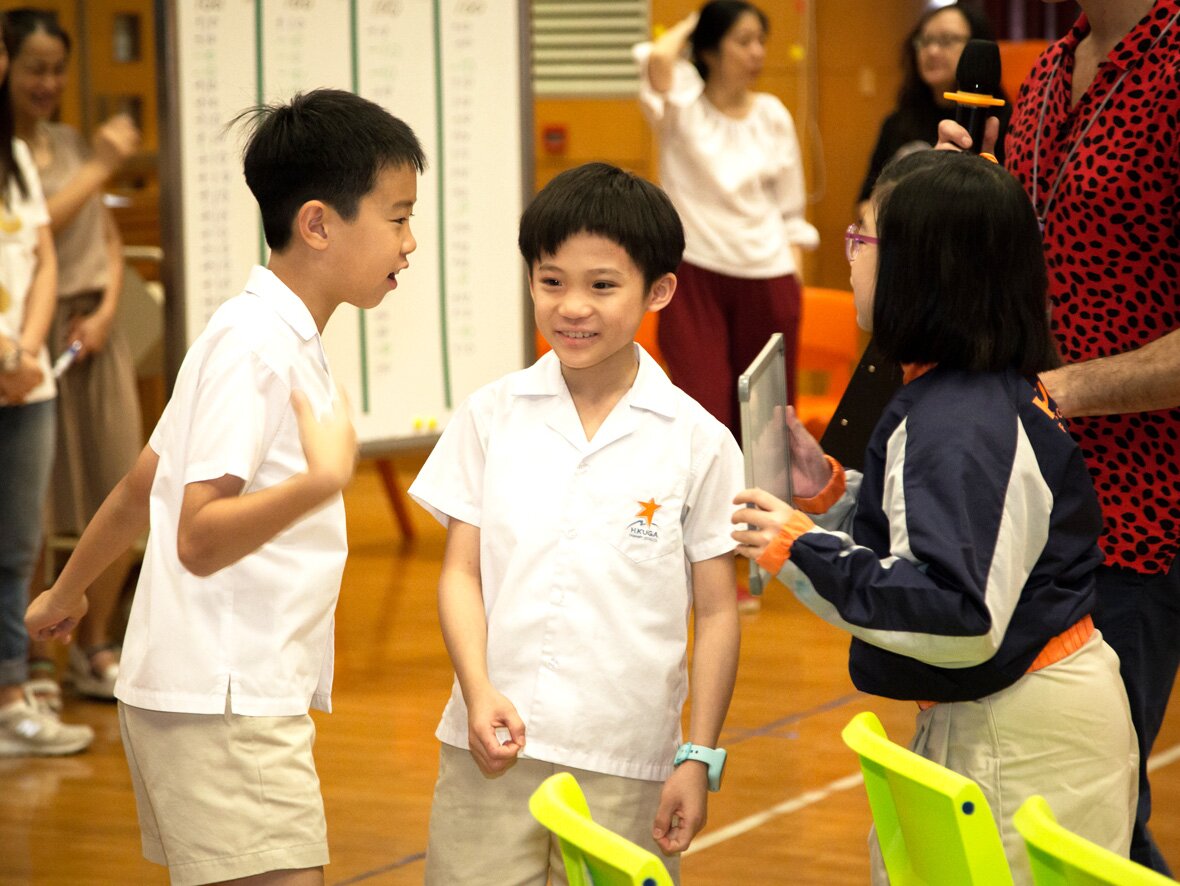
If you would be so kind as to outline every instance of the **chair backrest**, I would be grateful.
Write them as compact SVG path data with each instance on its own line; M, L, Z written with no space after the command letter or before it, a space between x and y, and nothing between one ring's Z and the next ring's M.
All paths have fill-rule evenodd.
M558 838L570 886L672 886L673 881L658 856L593 821L583 792L572 774L563 772L548 777L530 797L529 808L532 815Z
M1119 855L1061 826L1056 820L1047 802L1042 796L1033 795L1023 803L1014 815L1014 825L1024 839L1029 854L1034 883L1038 886L1160 886L1177 882Z
M861 352L861 334L856 323L856 312L852 292L805 286L802 297L802 318L799 330L795 410L800 420L816 439L822 436L851 378Z
M845 388L859 357L861 349L861 333L857 324L853 294L849 291L805 286L802 295L802 317L799 330L798 363L800 371L820 371L827 374L826 391L838 398Z
M1013 882L998 830L988 804L978 784L889 740L878 718L871 711L857 714L842 731L842 739L859 757L877 836L892 886L948 884L1009 884Z

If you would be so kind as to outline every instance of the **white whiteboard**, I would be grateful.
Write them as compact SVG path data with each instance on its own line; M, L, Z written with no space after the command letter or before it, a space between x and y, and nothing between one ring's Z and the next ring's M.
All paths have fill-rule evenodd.
M368 454L435 436L468 392L525 364L532 340L516 234L531 170L528 77L523 52L524 0L165 0L158 19L164 27L162 80L168 87L162 111L165 224L165 284L169 302L169 381L185 351L220 303L240 291L253 264L265 264L267 254L257 207L241 175L241 132L225 130L226 123L248 106L289 100L294 93L320 87L347 89L377 102L408 123L422 142L430 166L420 180L413 227L418 246L395 290L379 308L364 312L345 304L337 309L323 337L333 372L357 408L357 435Z

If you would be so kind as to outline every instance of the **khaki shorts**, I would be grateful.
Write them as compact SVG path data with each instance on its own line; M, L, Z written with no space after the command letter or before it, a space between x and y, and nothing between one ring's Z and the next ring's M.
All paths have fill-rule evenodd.
M568 886L557 840L528 812L528 799L546 777L562 771L573 773L583 791L595 821L659 856L675 883L679 883L679 856L666 857L650 835L664 783L614 776L523 758L495 777L484 776L468 751L443 743L431 814L425 872L426 886L546 886Z
M312 754L316 727L308 715L285 717L255 717L230 714L228 697L224 715L205 715L151 711L118 703L120 726L135 794L144 856L150 861L167 866L174 886L217 882L271 871L322 867L329 861L322 797Z
M1026 674L1012 686L976 701L937 704L920 713L910 750L977 781L995 818L1016 886L1030 886L1034 881L1025 842L1011 822L1018 807L1032 794L1044 795L1057 820L1066 828L1126 858L1138 796L1138 748L1116 655L1096 629L1082 648L1058 662ZM874 884L888 883L877 840L870 836Z

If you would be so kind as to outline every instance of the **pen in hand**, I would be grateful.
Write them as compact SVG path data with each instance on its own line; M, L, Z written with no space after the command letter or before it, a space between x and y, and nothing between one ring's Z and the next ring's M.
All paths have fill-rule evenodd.
M55 379L60 377L72 363L80 351L83 343L79 340L75 340L70 345L57 359L52 368L52 372Z

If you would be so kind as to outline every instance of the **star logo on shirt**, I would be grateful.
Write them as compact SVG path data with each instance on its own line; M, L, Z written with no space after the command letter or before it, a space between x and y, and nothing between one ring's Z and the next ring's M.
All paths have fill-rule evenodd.
M637 501L641 508L635 516L640 517L645 519L648 526L652 525L653 520L656 510L660 509L662 505L657 504L653 498L645 502L641 501Z

